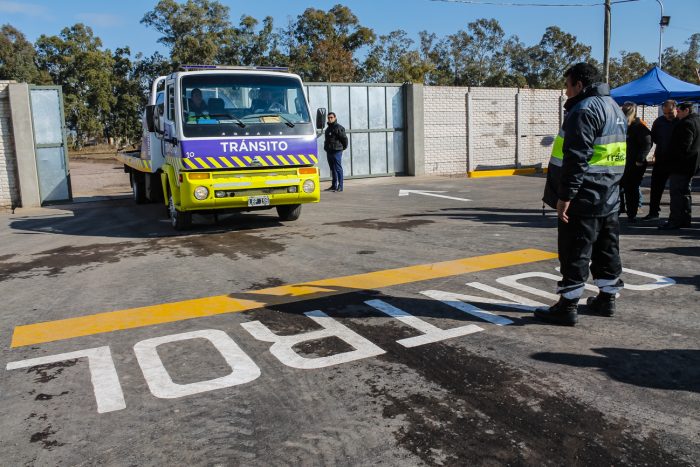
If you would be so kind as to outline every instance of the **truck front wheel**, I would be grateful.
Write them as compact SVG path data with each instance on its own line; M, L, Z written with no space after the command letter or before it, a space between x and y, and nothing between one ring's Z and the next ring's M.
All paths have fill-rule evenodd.
M177 210L174 201L172 193L169 198L169 211L171 222L171 224L174 229L179 231L188 229L192 223L192 215L190 212L186 212Z
M280 220L285 221L292 221L296 220L300 217L302 205L300 204L293 205L282 205L276 207Z

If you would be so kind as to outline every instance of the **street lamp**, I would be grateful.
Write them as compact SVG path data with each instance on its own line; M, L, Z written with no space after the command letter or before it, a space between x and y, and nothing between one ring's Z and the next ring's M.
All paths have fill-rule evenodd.
M655 0L660 4L661 13L659 25L660 26L659 43L658 66L661 70L662 66L662 36L664 28L669 25L670 21L670 16L664 16L663 4L661 0Z

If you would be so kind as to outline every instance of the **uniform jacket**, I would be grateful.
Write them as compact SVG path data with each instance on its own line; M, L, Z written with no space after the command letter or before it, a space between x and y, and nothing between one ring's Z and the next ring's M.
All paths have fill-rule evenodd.
M341 151L347 149L348 145L348 139L344 127L336 122L328 125L325 131L324 151L329 152Z
M619 184L624 171L626 138L626 119L619 107L609 95L609 85L599 83L587 87L578 95L568 100L565 105L567 112L560 134L563 138L562 155L559 160L552 156L548 168L548 174L543 199L550 207L555 208L558 200L571 201L568 213L582 217L604 217L618 210L619 202ZM605 156L606 151L611 151L609 156Z
M700 163L700 115L693 113L687 117L679 121L673 130L671 145L671 156L669 162L669 168L671 173L681 174L691 176L696 172Z
M655 155L655 165L667 166L670 158L670 145L673 128L678 121L677 119L667 120L665 116L662 115L655 120L651 128L652 142L656 144Z

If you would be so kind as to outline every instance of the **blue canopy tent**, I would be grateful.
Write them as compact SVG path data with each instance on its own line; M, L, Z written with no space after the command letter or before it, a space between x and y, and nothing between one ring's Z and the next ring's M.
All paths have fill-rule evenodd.
M658 67L654 67L644 75L636 80L611 90L611 95L615 101L621 104L626 101L631 101L637 104L653 106L662 104L665 100L672 99L679 101L700 101L700 86L682 81L666 73Z

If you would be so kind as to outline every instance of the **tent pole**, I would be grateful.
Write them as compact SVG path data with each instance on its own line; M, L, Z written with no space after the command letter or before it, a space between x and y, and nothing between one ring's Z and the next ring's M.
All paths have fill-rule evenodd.
M658 65L659 69L662 69L662 37L663 31L664 25L663 27L662 21L664 14L664 8L663 4L661 0L655 0L659 3L661 11L659 26L660 30L659 35L659 44L658 61Z

